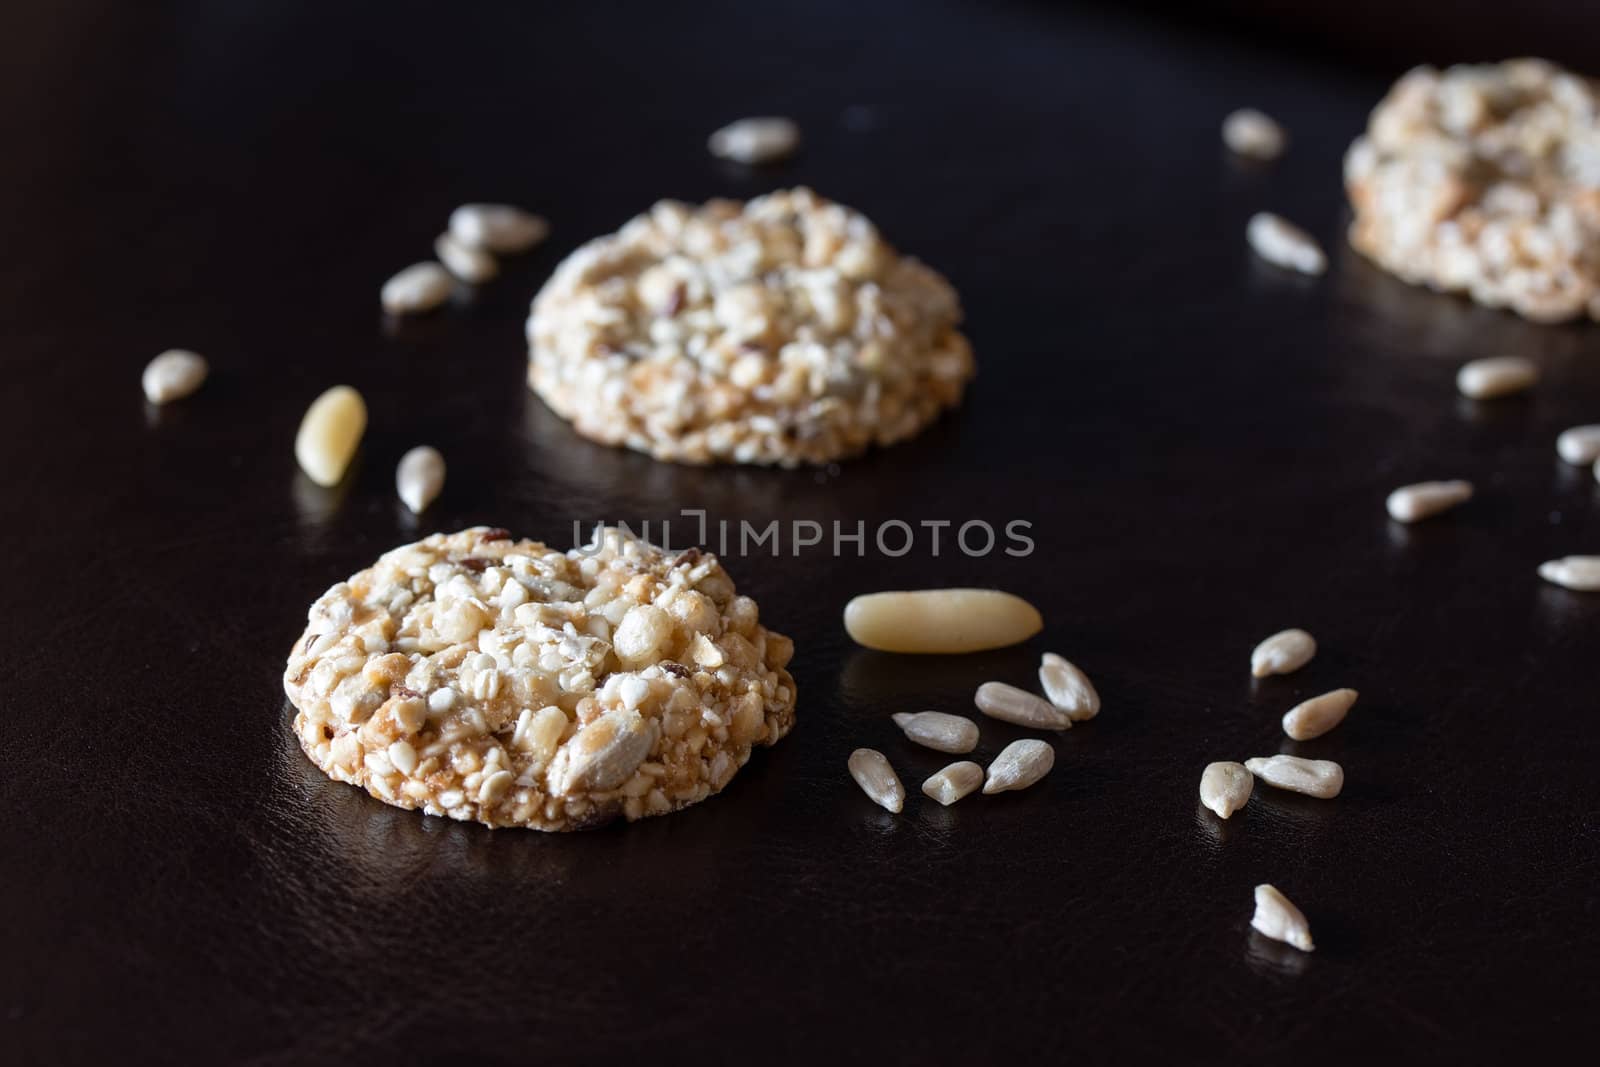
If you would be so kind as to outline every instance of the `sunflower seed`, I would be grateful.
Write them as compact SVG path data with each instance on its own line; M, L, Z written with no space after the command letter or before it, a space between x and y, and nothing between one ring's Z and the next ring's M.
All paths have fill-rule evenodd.
M396 474L396 489L400 498L413 513L420 514L436 499L442 490L446 474L446 466L442 456L434 447L423 445L409 450L398 463Z
M1296 792L1323 799L1331 799L1338 796L1344 783L1344 772L1337 762L1322 760L1315 760L1281 754L1270 757L1245 760L1245 767L1256 777L1274 787Z
M1326 257L1320 246L1309 234L1275 214L1262 212L1252 216L1247 225L1247 241L1256 254L1272 265L1309 275L1320 275L1326 270Z
M1524 391L1536 384L1539 377L1538 368L1530 361L1521 357L1507 356L1473 360L1462 366L1457 375L1457 387L1463 395L1473 399L1493 399Z
M397 315L421 313L436 308L449 297L453 283L450 275L438 262L426 261L412 265L397 273L384 284L380 293L381 304L388 313Z
M295 439L295 456L302 469L317 484L326 487L336 485L344 475L366 428L367 416L366 406L360 394L351 386L341 385L329 389L314 400L304 415Z
M1274 634L1257 645L1251 654L1251 674L1257 678L1291 673L1306 665L1316 653L1316 642L1310 634L1302 629L1292 628Z
M944 806L948 806L973 792L984 782L985 772L979 764L971 761L959 761L947 766L928 778L922 785L922 792Z
M158 405L185 397L193 393L201 386L208 374L208 363L202 356L188 350L172 349L163 352L148 363L142 374L142 388L149 402Z
M1289 944L1305 952L1313 952L1314 946L1307 921L1302 912L1277 889L1268 883L1254 887L1255 910L1251 922L1253 928L1266 937Z
M955 588L874 593L855 597L846 605L843 622L848 633L858 644L882 651L909 653L961 653L1000 648L1026 640L1043 628L1039 612L1024 599L997 590Z
M1568 556L1561 559L1548 561L1538 567L1539 576L1546 580L1574 591L1600 591L1600 556Z
M987 795L1027 788L1042 779L1053 767L1055 756L1054 749L1045 741L1034 739L1024 739L1013 742L1002 750L990 765L983 793Z
M1100 698L1087 676L1073 664L1057 654L1047 652L1043 654L1039 675L1042 689L1052 704L1064 711L1073 722L1081 722L1095 717L1100 709Z
M657 736L655 723L632 710L617 710L603 714L578 731L556 754L549 767L548 780L552 796L564 796L577 792L604 791L618 787L633 774L653 746Z
M468 245L446 232L435 239L434 248L437 258L450 272L463 281L470 284L481 284L494 278L498 272L498 264L492 255L483 249Z
M1419 483L1399 488L1390 493L1386 501L1386 508L1391 518L1401 523L1413 523L1453 508L1471 499L1475 490L1471 483L1463 480L1450 480Z
M1228 149L1240 155L1263 161L1275 159L1282 154L1286 143L1286 134L1281 125L1265 114L1253 108L1244 108L1232 112L1224 118L1222 129L1222 137Z
M708 141L709 151L717 157L744 164L759 164L776 161L792 154L799 145L800 130L792 120L780 117L756 117L738 120L712 133Z
M1342 722L1358 697L1357 691L1349 688L1341 688L1307 700L1295 706L1283 716L1282 725L1285 734L1295 741L1310 740L1328 733Z
M874 749L860 748L851 753L848 762L849 772L856 782L873 802L894 813L902 812L905 794L903 786L884 755Z
M418 756L412 745L404 740L397 740L388 746L387 755L390 762L401 774L409 776L415 769L418 763Z
M975 693L975 703L981 712L989 717L1026 727L1051 730L1063 730L1071 727L1072 721L1067 712L1039 696L1002 682L991 681L981 685Z
M1207 765L1203 772L1199 788L1201 802L1221 818L1226 819L1248 801L1253 788L1253 776L1244 765L1234 762L1214 762Z
M958 754L970 752L976 747L979 739L978 725L966 717L931 711L916 713L897 713L892 716L893 720L904 732L907 738L915 743L937 751Z
M449 233L455 240L468 247L496 254L516 254L526 251L543 240L548 234L549 226L543 218L510 204L465 204L452 212L448 227Z
M1560 434L1557 440L1557 450L1562 459L1574 465L1586 465L1600 460L1600 423L1573 427Z

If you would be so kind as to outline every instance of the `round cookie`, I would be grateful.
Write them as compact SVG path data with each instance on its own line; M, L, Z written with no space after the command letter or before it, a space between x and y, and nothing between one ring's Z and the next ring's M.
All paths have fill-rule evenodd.
M481 526L401 546L324 594L309 610L307 627L289 657L283 685L298 712L292 726L307 755L331 778L361 786L386 803L486 825L569 830L674 811L721 790L758 744L776 743L793 725L796 688L787 670L793 642L760 626L756 602L740 595L715 557L694 549L671 554L614 528L599 530L592 545L564 553Z
M565 259L535 299L526 329L531 349L528 383L549 406L592 440L642 450L661 460L691 463L821 464L910 438L959 400L975 369L969 343L957 328L961 315L957 294L940 274L888 246L866 217L800 188L748 201L714 200L698 208L664 200L617 232L588 242Z
M1587 315L1600 320L1600 86L1543 61L1527 59L1482 66L1420 67L1403 76L1374 111L1366 133L1353 143L1345 159L1345 182L1355 216L1348 235L1354 248L1410 283L1466 293L1483 305L1508 308L1536 322L1558 322Z

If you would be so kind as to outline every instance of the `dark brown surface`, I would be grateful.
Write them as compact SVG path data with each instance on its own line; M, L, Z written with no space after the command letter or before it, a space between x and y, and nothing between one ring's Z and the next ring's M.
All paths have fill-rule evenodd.
M665 6L578 16L504 5L340 15L278 4L13 5L0 24L1 455L6 463L0 738L0 1058L16 1063L202 1063L896 1061L1498 1062L1556 1051L1593 1032L1599 977L1600 732L1595 727L1600 601L1539 583L1541 559L1600 549L1600 490L1551 448L1562 427L1600 418L1600 331L1542 328L1402 286L1353 257L1340 240L1339 158L1386 79L1093 13L851 5L757 18L758 4L691 18ZM418 533L487 521L567 545L573 520L670 518L683 506L735 520L1029 519L1035 556L728 560L733 575L798 646L799 726L716 799L675 816L573 837L489 831L390 809L313 771L287 733L280 669L309 602L325 587ZM965 408L917 441L826 473L680 469L580 442L522 387L525 304L561 254L663 196L745 195L799 181L866 210L895 242L947 271L964 295L981 371ZM1106 700L1102 717L1059 738L1057 770L1032 792L938 808L914 790L943 760L899 740L888 714L927 706L960 712L983 679L1028 683L1045 647L1084 664ZM1009 652L922 661L854 650L837 621L853 592L950 583L1012 588L1042 606L1045 635ZM461 306L393 328L380 320L377 285L427 249L451 206L481 197L526 202L553 218L552 242ZM1283 749L1343 761L1349 787L1331 804L1265 790L1225 826L1196 806L1203 764ZM308 400L336 381L364 390L373 418L356 470L331 494L295 474L290 440ZM723 168L700 149L720 121L761 111L794 114L808 133L802 156L770 173ZM1252 262L1241 229L1254 209L1280 209L1328 242L1331 274L1306 282ZM1537 358L1547 377L1533 397L1477 407L1452 392L1459 361L1514 350ZM1276 168L1237 167L1218 146L1219 116L1249 102L1283 118L1295 145ZM1404 530L1383 518L1383 494L1407 480L1474 478L1481 497L1452 517ZM215 376L194 398L153 414L137 391L142 363L172 344L206 352ZM1277 883L1309 913L1319 950L1305 958L1249 935L1252 885ZM414 524L392 496L394 461L421 440L450 458L450 483L433 512ZM1363 692L1349 722L1324 740L1285 746L1277 718L1295 700L1343 684ZM898 819L871 806L845 776L845 756L861 743L883 748L915 794ZM1288 624L1312 629L1324 651L1299 675L1252 684L1245 666L1255 640ZM1022 732L984 722L983 759Z

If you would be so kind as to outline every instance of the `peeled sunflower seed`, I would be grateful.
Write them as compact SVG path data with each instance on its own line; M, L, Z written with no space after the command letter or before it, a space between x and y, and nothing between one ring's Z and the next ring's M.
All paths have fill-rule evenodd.
M160 405L188 396L199 388L208 375L208 363L202 356L188 350L172 349L162 353L150 361L143 371L141 385L149 403Z
M396 315L422 313L436 308L449 297L453 284L450 274L438 262L426 261L408 267L391 277L380 290L380 301L386 312Z
M1201 803L1221 818L1226 819L1234 812L1245 805L1253 790L1253 776L1245 766L1236 762L1214 762L1207 765L1203 772L1199 788Z
M979 741L979 727L971 720L961 716L931 711L916 713L897 713L892 716L893 722L903 730L907 738L915 743L937 751L956 754L970 753Z
M1566 462L1576 465L1586 465L1600 460L1600 423L1569 428L1559 435L1556 446L1558 453Z
M1358 692L1350 688L1341 688L1307 700L1295 706L1283 716L1282 725L1285 734L1295 741L1310 740L1328 733L1342 722L1358 697Z
M1073 664L1055 653L1047 652L1043 654L1039 675L1042 689L1052 704L1064 711L1073 722L1081 722L1095 717L1100 709L1100 699L1096 690L1086 675Z
M800 129L792 120L781 117L756 117L738 120L713 132L708 141L709 151L717 157L744 164L758 164L775 161L791 155L797 149L800 139Z
M851 638L866 647L888 652L949 654L988 650L1015 644L1035 635L1044 625L1038 611L1024 599L997 590L955 588L874 593L854 597L844 609L844 625Z
M971 761L960 761L947 766L928 778L922 785L922 792L945 807L974 792L984 781L985 771L979 764Z
M1277 889L1269 884L1260 884L1254 889L1255 909L1251 922L1252 927L1266 937L1285 943L1306 952L1314 951L1314 947L1308 923L1302 912Z
M1222 126L1222 138L1228 148L1239 155L1263 161L1275 159L1283 153L1287 138L1282 126L1261 111L1251 108L1244 108L1233 111L1225 117Z
M1539 380L1538 367L1530 361L1520 357L1508 356L1474 360L1462 366L1457 374L1457 386L1461 394L1472 399L1493 399L1521 392L1531 387Z
M990 765L983 793L987 795L1027 788L1042 779L1053 767L1055 756L1054 749L1045 741L1034 739L1025 739L1012 742L1002 750Z
M490 253L479 248L465 244L447 232L436 237L434 244L435 253L439 260L451 273L468 284L481 284L494 278L498 272L498 263Z
M1386 500L1386 509L1391 518L1401 523L1413 523L1453 508L1471 499L1475 490L1472 483L1462 480L1450 480L1419 483L1399 488L1390 493Z
M404 455L397 466L396 477L397 494L412 512L420 514L436 499L442 490L446 474L445 462L441 454L431 446L424 445L413 448Z
M894 814L902 811L905 795L903 786L885 756L876 750L858 747L848 758L848 769L855 781L872 801Z
M1245 760L1245 766L1254 776L1275 787L1323 799L1331 799L1339 796L1344 782L1344 772L1337 762L1322 760L1315 760L1281 754L1270 757Z
M1326 257L1320 246L1309 234L1275 214L1262 212L1252 216L1247 225L1247 241L1256 254L1269 263L1282 268L1309 275L1320 275L1326 270Z
M992 681L981 684L975 695L975 704L983 714L996 719L1027 727L1051 730L1063 730L1071 727L1072 721L1067 712L1041 697L1005 683Z
M1258 644L1251 654L1251 674L1257 678L1291 673L1306 665L1316 653L1316 642L1310 634L1302 629L1293 628L1276 633Z
M464 205L452 211L448 226L450 235L457 241L469 247L497 254L516 254L527 250L542 241L548 235L549 225L543 218L511 205L478 203Z
M616 788L633 775L655 742L657 726L653 720L646 720L635 710L622 709L603 714L578 731L556 754L548 769L548 780L552 796L565 796L573 792L602 791Z
M329 389L314 400L304 415L295 439L295 456L302 469L317 484L326 487L336 485L344 475L366 428L367 416L366 406L360 394L350 386L340 385Z
M1573 591L1600 591L1600 556L1568 556L1561 559L1548 561L1538 566L1539 577Z

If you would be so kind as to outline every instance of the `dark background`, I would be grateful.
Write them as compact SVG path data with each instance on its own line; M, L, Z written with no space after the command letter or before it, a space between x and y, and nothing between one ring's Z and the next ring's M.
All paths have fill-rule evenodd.
M1595 726L1600 600L1538 582L1540 560L1600 548L1600 488L1552 450L1561 428L1600 419L1600 336L1593 325L1547 328L1400 285L1344 245L1340 156L1389 82L1410 63L1540 51L1597 69L1595 23L1575 4L1306 5L1228 4L1174 13L1033 4L829 3L795 5L12 3L0 15L0 454L6 462L0 678L0 1059L20 1063L959 1061L1487 1062L1555 1053L1591 1039L1600 998L1600 733ZM712 801L674 816L577 836L495 832L391 809L314 771L288 734L281 667L313 598L390 546L480 521L567 546L573 520L669 518L684 506L733 520L1028 519L1035 556L729 559L730 571L797 646L799 725ZM946 271L963 294L981 371L964 407L913 442L824 472L677 468L581 442L523 387L526 303L562 255L662 197L746 196L797 182L866 211L895 243ZM1042 648L1068 654L1096 679L1106 710L1058 739L1056 771L1033 791L939 808L915 790L945 759L903 742L888 714L928 707L960 712L987 678L1029 685ZM1018 649L959 658L903 659L854 649L837 621L848 596L871 589L969 583L1010 588L1042 607L1046 633ZM481 198L526 204L552 219L553 238L486 288L427 319L385 324L377 286L428 249L452 206ZM1283 749L1344 763L1346 793L1325 803L1264 789L1226 825L1196 805L1202 766ZM364 391L372 422L353 473L331 493L297 475L290 442L307 402L338 381ZM795 116L805 150L775 170L732 169L702 150L717 124L760 112ZM1250 258L1242 225L1256 209L1279 210L1322 238L1333 262L1322 280L1286 276ZM1474 406L1452 390L1459 362L1512 351L1535 358L1546 377L1531 397ZM1473 478L1481 495L1458 514L1406 529L1383 517L1388 489L1435 476ZM1221 115L1248 103L1285 121L1294 144L1277 166L1240 166L1218 143ZM169 345L205 352L214 374L198 395L158 412L143 405L139 369ZM1270 879L1309 913L1319 950L1303 957L1250 934L1251 886ZM1277 718L1296 700L1344 684L1363 692L1349 722L1323 740L1286 745ZM446 493L420 522L393 498L394 461L425 440L450 461ZM846 754L863 743L885 750L914 794L899 818L872 807L845 775ZM1261 636L1293 624L1315 632L1323 651L1298 675L1251 683L1247 654ZM981 760L1022 732L985 720Z

